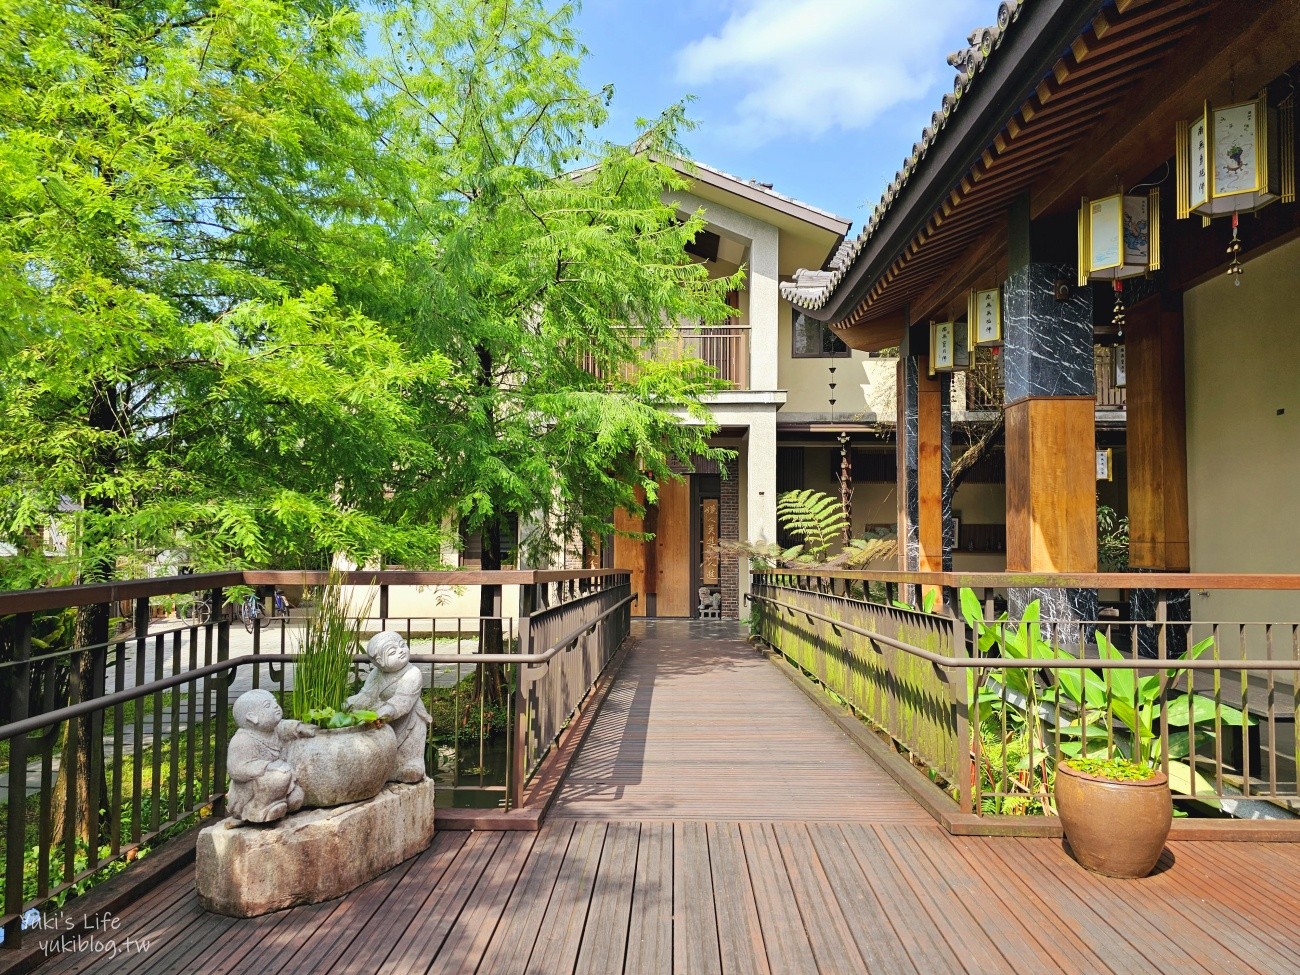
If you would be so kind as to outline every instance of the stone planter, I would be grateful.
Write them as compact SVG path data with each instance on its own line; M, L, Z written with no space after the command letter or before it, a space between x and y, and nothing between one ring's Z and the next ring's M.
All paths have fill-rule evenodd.
M1086 774L1062 763L1056 768L1055 795L1058 812L1073 856L1086 869L1106 876L1131 879L1147 876L1153 869L1163 850L1172 823L1172 801L1166 775L1160 771L1148 780L1121 782Z
M324 808L370 799L378 794L394 771L397 752L397 740L391 727L384 725L377 727L358 726L336 729L318 729L315 737L296 739L287 746L287 758L297 771L298 781L304 792L304 808Z

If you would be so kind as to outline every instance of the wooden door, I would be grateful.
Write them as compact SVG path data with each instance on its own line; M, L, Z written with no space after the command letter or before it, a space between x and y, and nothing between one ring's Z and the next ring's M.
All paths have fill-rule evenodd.
M659 485L659 500L655 543L656 615L662 617L690 617L694 605L691 589L691 568L694 555L691 544L692 513L691 508L691 492L688 480L666 482Z
M648 546L645 542L615 534L614 540L614 568L630 570L632 592L640 597L632 605L632 616L646 616L648 603L646 554ZM616 530L638 532L644 531L644 519L620 508L615 511L614 523ZM644 495L638 488L638 500L644 501Z

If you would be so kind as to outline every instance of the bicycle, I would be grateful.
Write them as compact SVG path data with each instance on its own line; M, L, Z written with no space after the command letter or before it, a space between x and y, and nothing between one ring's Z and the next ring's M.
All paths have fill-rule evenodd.
M200 593L192 593L185 597L178 597L176 610L178 619L189 626L200 626L206 624L211 618L212 608L206 596Z
M270 619L263 610L261 601L255 593L251 593L242 600L239 609L239 616L246 631L251 634L256 627L266 628L270 623Z
M284 595L280 590L276 589L273 594L272 611L272 619L289 619L290 613L289 606Z

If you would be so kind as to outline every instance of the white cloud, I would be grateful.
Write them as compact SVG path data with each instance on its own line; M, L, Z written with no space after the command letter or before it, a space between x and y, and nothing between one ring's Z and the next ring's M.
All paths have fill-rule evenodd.
M945 63L945 55L962 44L968 31L996 19L996 5L987 0L744 0L717 33L690 42L678 54L678 80L696 87L705 104L714 102L713 92L738 92L730 118L723 123L728 136L753 144L791 136L814 139L832 129L852 130L866 128L893 107L922 98L935 84L947 85L954 72Z

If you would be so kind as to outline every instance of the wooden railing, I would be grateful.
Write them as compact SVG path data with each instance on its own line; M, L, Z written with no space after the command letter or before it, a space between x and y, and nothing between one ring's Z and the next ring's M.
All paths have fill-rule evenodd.
M968 412L996 412L1003 407L1005 400L1002 354L989 349L980 348L976 350L971 368L964 372L965 395L963 408ZM1107 346L1094 346L1094 370L1097 410L1126 410L1126 388L1115 386L1112 363L1112 348Z
M254 621L246 635L226 600L232 587L251 588L269 612L275 588L323 586L330 578L323 572L249 571L140 580L108 585L0 593L0 697L6 709L0 739L7 749L3 924L5 948L20 945L23 913L57 900L206 816L223 811L231 703L241 690L261 686L283 695L292 687L296 643L294 620ZM431 743L425 757L431 772L439 761L451 761L450 781L438 790L482 794L474 804L520 808L525 787L626 636L630 622L630 576L613 570L469 572L362 571L343 574L342 583L374 592L362 624L365 633L392 628L405 634L430 689L451 690L444 727L435 723L431 737L451 742L449 755ZM480 585L517 589L517 616L453 617L437 614L437 597L452 587ZM495 781L484 781L485 720L496 702L485 699L488 679L462 680L480 669L498 668L505 693L504 763ZM425 587L428 615L392 615L390 593L393 586ZM78 607L99 607L99 631L89 643L69 646L70 618ZM182 601L184 618L153 621L154 606ZM194 612L195 601L217 612Z
M653 348L645 354L645 358L675 359L690 356L701 360L715 369L721 379L727 382L731 388L744 390L750 388L750 328L737 326L697 326L676 328L671 335L654 344ZM592 375L601 376L601 370L592 356L586 355L583 361L583 368ZM623 368L623 375L628 378L635 373L636 365L630 364Z
M850 706L939 782L958 813L979 818L1009 814L1053 814L1051 786L1056 760L1079 753L1148 758L1169 774L1177 805L1193 811L1293 820L1300 797L1300 745L1295 734L1300 698L1300 575L1108 574L1065 576L997 574L776 571L756 574L752 595L758 633L765 642ZM1250 622L1191 619L1190 599L1219 591L1294 593L1297 611L1289 620ZM1083 611L1026 619L1025 606L1034 598L1046 606L1072 604ZM1146 721L1137 731L1116 717L1132 713ZM1120 597L1100 614L1097 593ZM967 615L956 609L966 589ZM1020 610L1006 616L1007 598Z

